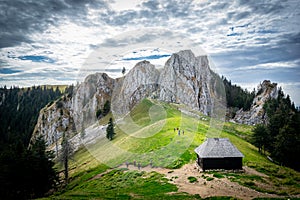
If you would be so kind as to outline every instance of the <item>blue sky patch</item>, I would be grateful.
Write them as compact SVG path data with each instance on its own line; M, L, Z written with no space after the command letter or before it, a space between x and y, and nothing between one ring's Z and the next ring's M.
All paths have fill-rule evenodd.
M41 62L50 63L54 63L55 61L55 60L45 56L44 56L28 55L26 56L19 56L18 58L21 60L31 60L33 62Z
M125 58L121 59L127 61L136 60L145 60L149 59L150 60L159 59L164 57L168 57L172 55L169 54L165 54L161 55L155 55L145 56L137 57Z
M22 72L21 70L17 70L6 68L0 68L0 74L12 74Z

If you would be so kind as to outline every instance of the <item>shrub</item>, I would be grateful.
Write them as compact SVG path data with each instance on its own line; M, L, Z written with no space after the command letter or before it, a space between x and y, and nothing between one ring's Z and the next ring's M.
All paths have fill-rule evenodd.
M188 179L190 183L198 182L197 178L192 176L189 176Z
M220 178L224 178L224 175L218 173L214 173L213 176L213 177Z

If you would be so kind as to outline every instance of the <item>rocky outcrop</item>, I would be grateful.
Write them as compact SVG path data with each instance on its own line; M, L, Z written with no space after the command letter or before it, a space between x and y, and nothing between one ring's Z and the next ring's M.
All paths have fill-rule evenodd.
M198 110L207 115L211 113L213 101L210 94L214 92L212 87L211 82L212 77L208 62L207 56L203 56L195 57L191 50L184 50L186 51L181 51L172 55L170 59L166 63L164 68L160 75L159 81L160 91L159 95L159 99L163 101L184 104Z
M30 142L34 142L37 137L42 136L46 142L46 145L53 150L56 151L58 150L58 147L61 142L61 140L63 133L70 135L70 138L76 134L76 129L71 110L72 110L72 105L71 98L66 95L57 100L53 104L49 104L40 111L37 123L35 127L33 135Z
M111 101L111 97L114 89L115 79L110 78L107 74L103 73L95 73L97 74L92 74L86 77L85 81L82 83L75 89L72 100L72 107L71 107L73 115L77 130L81 130L83 126L85 127L96 122L96 114L97 110L103 107L106 101Z
M41 110L38 119L33 135L31 139L33 142L37 137L42 136L45 140L47 145L51 150L57 151L61 142L63 133L64 133L71 138L78 133L83 131L87 127L97 121L96 116L96 112L99 108L103 108L106 101L111 101L112 94L114 85L116 81L104 73L96 73L86 77L85 81L76 87L73 92L73 96L65 95L51 105L47 106ZM75 146L78 147L80 143L76 143Z
M118 81L118 84L115 85L113 94L112 99L112 111L116 114L122 116L126 114L137 104L144 98L149 97L155 98L156 93L159 88L158 85L159 71L148 61L142 61L137 63L133 69L129 71L129 72L123 79Z
M267 117L265 111L263 107L266 102L270 99L272 99L277 98L278 94L277 83L271 83L271 81L267 80L266 80L262 82L264 83L259 84L257 88L257 92L250 109L249 111L244 111L241 109L237 112L233 120L234 122L251 125L266 123Z
M43 136L47 142L48 146L54 148L61 139L63 132L67 133L72 136L80 132L97 121L96 117L96 113L98 109L102 108L107 101L111 102L111 108L115 118L124 116L136 105L144 98L151 98L173 103L184 104L209 116L216 109L220 110L216 103L216 99L222 99L216 90L216 86L222 82L210 69L207 56L200 56L196 57L190 50L185 50L173 54L167 62L161 72L156 69L154 65L147 61L142 61L136 64L134 68L128 72L126 76L114 80L104 73L98 73L87 76L84 82L75 87L72 97L65 97L59 100L59 106L55 103L43 109L40 114L33 137ZM79 141L78 139L73 141Z

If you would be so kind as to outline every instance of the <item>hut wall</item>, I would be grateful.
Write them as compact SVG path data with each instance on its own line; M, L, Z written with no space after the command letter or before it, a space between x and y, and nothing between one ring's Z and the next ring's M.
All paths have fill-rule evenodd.
M226 158L201 158L197 160L200 160L200 163L198 162L200 166L201 166L203 170L212 169L224 169L228 170L233 169L242 169L242 158L240 157L230 157Z

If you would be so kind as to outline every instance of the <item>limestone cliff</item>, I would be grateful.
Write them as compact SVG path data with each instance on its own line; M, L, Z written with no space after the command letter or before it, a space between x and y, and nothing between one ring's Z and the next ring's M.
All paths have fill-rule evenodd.
M113 92L114 85L116 81L108 76L107 74L103 73L95 73L97 74L92 74L86 77L85 81L75 88L72 100L72 107L71 105L73 117L76 124L76 128L81 132L82 126L87 127L87 126L96 122L96 113L98 109L103 107L106 101L111 101L112 92Z
M277 98L278 94L277 83L271 83L271 81L267 80L266 80L262 82L264 83L259 84L257 88L257 92L250 109L249 111L243 111L242 109L237 112L233 120L234 122L251 125L266 123L267 115L266 117L265 111L263 107L266 101L273 98Z
M63 132L67 133L71 136L75 135L91 125L97 121L96 116L97 109L102 108L106 101L111 102L111 108L114 115L124 116L127 113L144 98L153 98L163 101L184 104L193 109L200 111L209 116L213 111L217 109L216 99L222 99L221 92L217 92L216 87L221 83L221 79L212 72L209 66L209 61L207 56L200 56L196 57L190 50L185 50L174 54L170 57L161 71L160 71L148 61L142 61L136 64L133 69L129 71L127 75L121 78L113 79L104 73L98 73L87 76L83 82L74 88L73 97L65 97L42 109L33 135L33 139L41 135L46 139L48 146L54 148L61 139ZM92 134L87 131L87 138L91 138L88 134ZM73 140L79 143L79 139Z
M214 91L211 84L212 76L208 61L207 56L203 56L195 57L191 50L184 50L186 51L181 51L172 55L170 59L166 63L164 68L160 75L159 81L160 91L159 95L159 99L163 101L170 102L179 103L187 105L194 109L200 110L203 113L207 115L211 112L213 101L210 94Z
M147 97L155 97L155 94L158 89L158 84L157 86L159 75L159 71L148 61L142 61L137 63L133 69L129 71L127 75L115 85L112 100L112 109L114 113L121 116L128 113L131 109L143 99Z
M72 106L71 97L65 95L51 104L49 104L41 110L38 119L37 123L35 127L33 135L31 139L33 143L36 137L42 136L45 140L48 147L56 151L58 150L58 147L61 142L61 139L64 132L70 135L71 137L76 134L75 130L76 130L72 115Z

